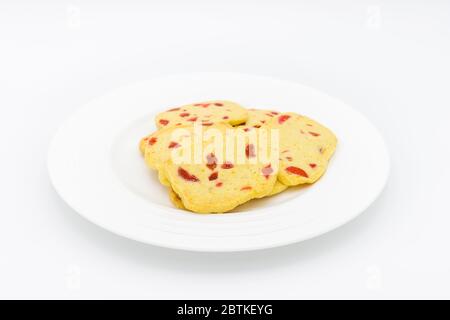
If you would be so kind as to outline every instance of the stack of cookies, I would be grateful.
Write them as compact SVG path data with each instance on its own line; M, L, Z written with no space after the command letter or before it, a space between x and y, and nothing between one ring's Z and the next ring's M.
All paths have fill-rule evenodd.
M199 213L221 213L230 211L238 206L251 200L277 194L292 186L314 183L325 173L330 158L335 151L337 140L334 134L328 129L310 118L294 113L282 113L270 110L246 109L236 103L228 101L207 101L169 109L155 116L158 130L140 141L140 150L144 156L146 164L152 169L157 170L160 182L168 188L170 199L177 208L188 210Z

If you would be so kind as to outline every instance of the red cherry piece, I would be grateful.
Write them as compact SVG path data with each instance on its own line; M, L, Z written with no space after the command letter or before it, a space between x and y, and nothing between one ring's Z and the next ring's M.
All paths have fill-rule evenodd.
M209 154L208 154L206 158L207 158L207 162L206 166L211 170L214 170L216 168L217 164L217 159L213 153Z
M211 104L209 103L196 103L198 104L194 104L194 106L199 106L205 108L206 108Z
M171 142L170 143L168 147L170 149L177 148L181 146L179 143L173 141Z
M248 190L251 190L253 188L250 186L245 186L240 189L242 191Z
M182 117L186 117L190 115L189 113L183 112L182 114L181 112L179 116Z
M161 124L165 126L166 125L169 123L169 120L164 119L160 119L159 122Z
M148 143L149 145L153 145L157 142L157 138L155 137L153 137L149 139Z
M216 179L218 178L218 172L214 172L208 177L209 181L217 180Z
M245 153L247 158L252 158L256 156L255 152L255 148L253 144L247 144L246 146Z
M289 115L281 115L278 119L279 124L282 124L286 121L292 116Z
M234 166L233 164L229 162L226 162L222 164L221 167L223 169L230 169L234 167Z
M273 173L273 169L271 168L271 164L270 164L266 166L262 169L262 173L267 180L272 173Z
M194 182L198 182L199 180L196 176L191 174L183 168L179 167L178 170L178 175L182 178L187 181Z
M311 163L308 165L312 168L315 168L317 165L315 163Z
M286 171L293 174L301 176L308 178L309 177L307 173L302 169L294 166L291 166L286 168Z

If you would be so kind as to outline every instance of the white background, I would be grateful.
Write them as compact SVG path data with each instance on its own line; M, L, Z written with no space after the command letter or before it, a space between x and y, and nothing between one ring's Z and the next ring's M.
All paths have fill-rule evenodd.
M104 1L31 1L27 2L3 0L0 4L0 139L2 147L0 164L0 298L394 298L450 298L450 202L449 198L450 162L450 3L446 1L313 1L198 1ZM339 98L361 111L377 126L384 137L391 153L392 171L388 185L378 200L359 218L331 233L303 243L263 251L232 254L200 254L152 247L119 237L85 221L59 198L51 187L46 168L46 154L50 139L60 123L82 104L119 86L161 75L194 71L230 71L273 76L310 85Z

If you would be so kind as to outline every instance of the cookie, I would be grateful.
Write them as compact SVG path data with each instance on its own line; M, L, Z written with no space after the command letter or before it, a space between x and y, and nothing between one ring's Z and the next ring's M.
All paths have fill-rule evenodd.
M173 183L169 180L163 167L166 162L171 159L173 152L177 153L177 150L182 149L188 139L193 137L196 131L196 127L189 125L162 129L143 139L140 144L140 150L144 149L145 159L148 166L153 169L158 170L160 182L164 185L174 188ZM236 203L240 204L247 201L252 198L260 197L274 193L281 192L280 185L277 189L273 187L277 179L273 177L263 179L264 184L272 184L272 187L264 188L260 191L261 188L252 184L244 186L245 196L237 199ZM245 133L243 135L250 135L245 130L231 127L230 125L219 123L212 126L203 127L197 125L197 129L201 128L202 132L206 134L211 128L225 135L227 128L237 137L237 132ZM257 150L253 150L253 145L245 144L245 140L241 154L244 157L252 157ZM170 198L177 207L181 206L182 202L175 197L176 193L171 190L169 192ZM194 206L187 209L198 212L205 211L214 211L215 209L211 207L199 208ZM265 162L263 168L257 167L267 174L274 170L271 166L269 162ZM202 163L201 166L205 168L212 168L212 165ZM218 181L218 187L221 187L224 182ZM257 129L255 129L254 136L258 137ZM278 162L276 154L272 160ZM256 165L242 165L245 167L253 167ZM224 164L223 168L232 169L226 167L230 164ZM208 176L208 182L210 178L214 180L214 176ZM227 184L231 179L231 177L227 177ZM237 142L235 142L233 147L237 148ZM278 166L278 163L274 163L274 168ZM230 176L234 175L235 169L229 171L234 173ZM232 204L230 210L237 205ZM218 172L211 172L211 174L216 173L218 176ZM221 209L216 209L221 213ZM218 168L217 170L222 170L222 168ZM228 190L227 186L224 190ZM236 158L238 154L236 151Z
M245 123L248 117L246 109L235 103L230 101L216 100L218 101L209 101L191 104L175 108L170 109L157 115L155 121L158 129L176 126L189 125L196 123L200 123L205 126L209 126L215 123L226 123L234 126Z
M258 157L259 149L246 141L241 145L236 140L233 144L234 151L231 158L218 156L212 152L206 152L209 142L203 142L203 148L205 152L199 162L178 163L170 156L159 169L167 179L174 191L178 195L186 209L200 213L211 213L226 212L252 199L259 198L269 195L272 191L276 182L276 169L278 165L278 159L276 158L269 161L262 157ZM226 130L236 136L244 131L240 129L227 127L222 125L214 125L209 129L215 129L224 134ZM227 154L225 144L222 155ZM239 156L243 154L244 160ZM238 150L241 146L243 150Z
M278 179L282 184L289 186L293 186L306 183L313 183L321 177L327 168L329 160L336 148L337 140L334 134L328 129L310 118L293 113L283 113L271 119L267 124L268 128L279 130L280 156Z

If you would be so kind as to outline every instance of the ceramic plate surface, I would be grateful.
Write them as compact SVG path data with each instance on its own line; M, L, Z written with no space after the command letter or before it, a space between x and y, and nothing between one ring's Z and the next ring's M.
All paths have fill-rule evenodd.
M318 236L344 224L363 212L378 197L386 182L389 170L389 156L383 140L372 124L358 112L340 101L309 87L271 78L229 73L201 73L166 77L124 87L94 100L81 108L62 125L52 141L49 152L48 163L51 180L58 193L71 207L88 220L116 234L153 245L187 250L216 252L254 250L285 245ZM166 190L158 181L156 174L146 167L138 148L139 139L154 130L154 115L169 108L197 101L221 99L235 101L248 108L258 108L297 112L308 116L330 128L338 138L338 146L325 175L316 183L308 187L291 188L279 195L251 202L238 208L234 214L196 214L174 208L170 202Z

